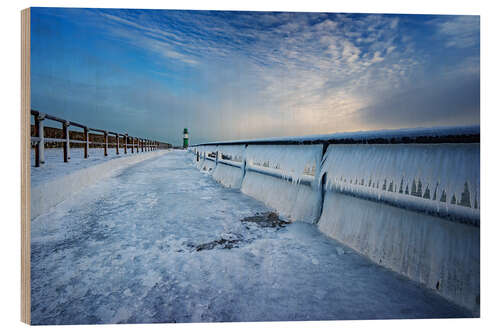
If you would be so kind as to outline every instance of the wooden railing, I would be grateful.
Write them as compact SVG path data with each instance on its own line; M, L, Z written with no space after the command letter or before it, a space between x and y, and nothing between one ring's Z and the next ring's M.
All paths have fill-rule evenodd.
M103 146L104 156L108 156L108 151L109 147L115 147L116 156L120 154L120 148L122 148L125 155L129 147L131 153L147 152L157 150L160 146L160 142L153 140L130 136L126 133L121 133L93 128L87 126L76 122L70 121L35 110L31 110L31 114L34 118L34 135L31 136L31 143L33 144L35 152L35 167L40 167L45 161L45 143L49 142L62 143L63 149L63 160L67 163L70 159L70 150L71 144L83 144L84 148L84 158L89 158L89 145L96 145ZM49 120L61 123L62 128L63 138L44 137L44 120ZM70 138L70 126L76 127L82 129L84 140L76 140ZM96 132L102 134L104 138L104 142L92 141L89 140L89 132ZM115 143L110 143L108 139L110 135L116 138ZM122 137L122 143L119 142Z

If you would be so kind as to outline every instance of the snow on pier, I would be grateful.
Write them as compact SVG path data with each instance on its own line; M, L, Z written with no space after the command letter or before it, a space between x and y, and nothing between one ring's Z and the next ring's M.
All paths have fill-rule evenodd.
M209 174L198 171L192 162L194 155L181 151L173 151L135 164L71 197L31 222L31 238L32 324L73 324L98 323L248 321L460 317L472 315L422 286L380 266L321 233L315 225L297 222L287 224L262 203L236 190L221 186Z

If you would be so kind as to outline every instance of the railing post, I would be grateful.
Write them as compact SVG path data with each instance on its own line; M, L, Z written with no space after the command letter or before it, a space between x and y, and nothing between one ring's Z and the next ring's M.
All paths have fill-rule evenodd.
M104 133L105 142L104 149L104 156L108 156L108 151L107 153L108 147L108 133L106 130Z
M200 156L199 151L196 152L197 156L197 162L199 162L200 158L199 154Z
M40 141L38 141L35 145L35 167L40 167ZM37 114L36 116L35 114L35 122L34 126L35 134L36 137L40 138L40 121Z
M84 130L85 143L84 150L84 157L85 159L88 158L89 142L89 138L88 127L85 127Z
M70 147L69 127L69 121L68 123L67 121L63 123L62 128L65 141L64 143L63 150L63 154L64 162L67 163L70 158L70 151L69 153Z
M217 151L215 151L215 167L217 167L218 163L219 156L219 152Z
M116 133L116 155L119 155L119 135L120 134Z
M321 168L322 162L328 148L328 144L324 143L322 148L322 152L321 156L317 162L316 160L315 179L314 183L317 188L318 199L319 203L317 215L314 223L318 223L321 217L323 209L325 192L326 190L326 173L321 175Z
M240 187L241 188L243 181L246 175L247 160L246 159L246 150L248 146L249 145L245 145L244 148L242 156L242 165L241 170L242 168L242 173Z
M127 154L128 137L128 134L124 134L124 154Z
M141 152L144 152L144 140L142 139L140 139L141 147Z
M35 167L40 167L40 141L38 141L35 145ZM40 134L40 122L37 115L35 115L34 132L35 136L39 138L40 137L39 132Z
M35 146L35 166L38 167L45 162L44 157L44 130L43 121L45 118L45 114L41 113L38 113L35 117L35 136L39 137L39 141Z

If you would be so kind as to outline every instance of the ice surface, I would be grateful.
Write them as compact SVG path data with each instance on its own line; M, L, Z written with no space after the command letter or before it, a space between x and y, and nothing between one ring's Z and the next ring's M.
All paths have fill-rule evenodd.
M80 160L76 165L70 164L60 165L48 170L49 175L52 171L52 177L44 177L43 170L36 168L37 174L32 176L30 214L33 219L46 212L52 207L65 200L70 196L84 190L89 186L133 164L164 154L169 153L169 150L158 150L137 154L128 154L127 157L106 159L95 161ZM53 172L60 171L57 173Z
M199 172L192 164L192 155L184 151L174 151L160 157L140 162L64 201L48 213L32 221L31 238L31 260L32 324L57 324L165 322L304 320L398 318L424 318L470 316L468 312L452 304L425 288L377 265L319 232L314 224L296 223L280 228L263 228L251 223L243 223L240 219L270 210L265 205L238 191L220 186L208 174ZM231 240L235 246L229 249L220 244L210 250L196 251L197 245Z

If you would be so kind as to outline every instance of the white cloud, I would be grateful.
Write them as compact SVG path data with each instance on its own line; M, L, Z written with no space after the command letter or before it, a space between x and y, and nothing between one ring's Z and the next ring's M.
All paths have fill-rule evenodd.
M479 16L448 16L450 17L441 18L434 21L437 27L437 32L446 39L445 44L447 47L466 48L472 47L479 44L480 24L480 20Z

